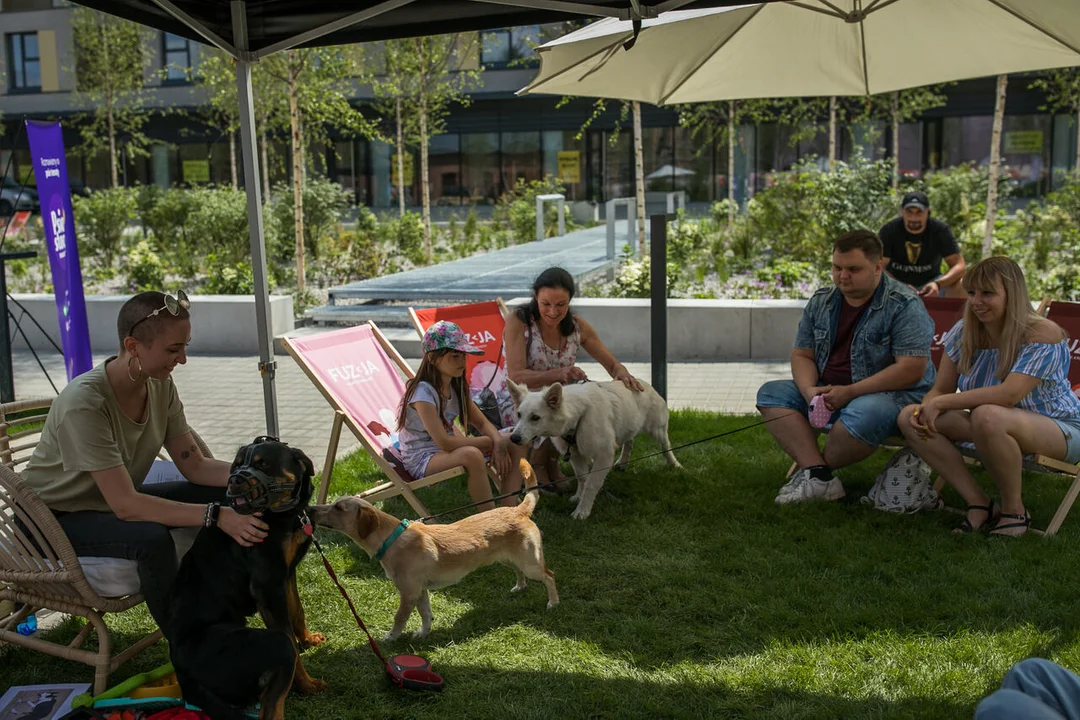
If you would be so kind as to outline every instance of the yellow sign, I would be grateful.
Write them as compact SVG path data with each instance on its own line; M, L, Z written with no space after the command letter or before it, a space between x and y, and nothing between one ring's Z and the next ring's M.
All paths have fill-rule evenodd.
M562 182L570 184L580 183L580 151L561 151L557 153L558 173L558 179Z
M1004 133L1004 147L1003 152L1007 154L1015 153L1020 154L1042 154L1044 141L1042 131L1014 131Z
M403 163L404 173L403 184L407 187L412 187L414 180L414 171L413 158L410 154L402 157ZM395 187L399 186L398 177L398 173L399 167L397 154L392 154L391 159L391 183Z
M33 165L18 165L16 181L21 185L25 179L26 186L31 187L36 187L36 179L33 173Z
M184 183L210 183L210 164L208 160L186 160L182 162L182 178Z

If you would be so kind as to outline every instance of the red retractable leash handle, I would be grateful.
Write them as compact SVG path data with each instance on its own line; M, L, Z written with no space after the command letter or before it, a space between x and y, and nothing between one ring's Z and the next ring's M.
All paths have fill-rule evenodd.
M304 532L310 536L320 555L325 568L347 603L356 621L367 637L370 646L378 659L382 663L391 682L398 687L414 690L442 691L444 682L441 676L431 670L431 663L421 656L407 654L392 656L388 661L382 654L379 647L358 613L351 599L337 577L324 552L313 534L313 526L308 520L304 525Z

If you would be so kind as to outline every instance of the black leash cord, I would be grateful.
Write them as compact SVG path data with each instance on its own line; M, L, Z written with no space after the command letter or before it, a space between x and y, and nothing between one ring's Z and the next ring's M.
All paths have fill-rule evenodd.
M682 449L762 426L774 421L790 416L786 414L770 420L764 420L745 426L670 448L628 460L625 465L662 455L666 452ZM495 496L490 500L475 502L418 519L417 522L425 522L429 520L465 510L484 504L519 495L523 492L531 492L533 488L524 489L522 490ZM576 475L562 478L561 480L535 485L536 490L548 487L553 487L566 482L577 479L582 476ZM617 464L606 468L591 469L588 474L612 469L621 465Z

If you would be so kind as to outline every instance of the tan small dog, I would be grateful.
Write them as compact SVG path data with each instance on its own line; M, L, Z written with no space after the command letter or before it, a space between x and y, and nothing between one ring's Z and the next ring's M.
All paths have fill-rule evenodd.
M449 525L426 525L418 522L410 524L392 539L403 522L354 496L342 497L331 505L311 506L309 513L315 524L345 533L378 560L399 591L400 601L393 627L383 640L394 640L401 634L414 607L420 614L422 626L413 636L421 639L431 631L432 615L428 591L455 584L476 568L498 562L512 566L518 578L512 592L524 591L527 578L544 582L547 589L549 610L559 602L553 573L545 567L541 531L530 518L538 501L535 475L530 464L522 458L520 466L528 493L517 507L502 507L479 513Z

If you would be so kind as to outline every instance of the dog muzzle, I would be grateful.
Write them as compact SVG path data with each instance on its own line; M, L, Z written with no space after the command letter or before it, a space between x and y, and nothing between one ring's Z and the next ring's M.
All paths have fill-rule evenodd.
M226 497L230 507L239 514L253 514L259 511L271 509L275 512L286 512L296 507L301 500L296 492L297 483L274 478L254 466L253 459L255 448L258 444L269 441L279 442L276 438L261 436L244 448L242 462L230 473L226 493Z

